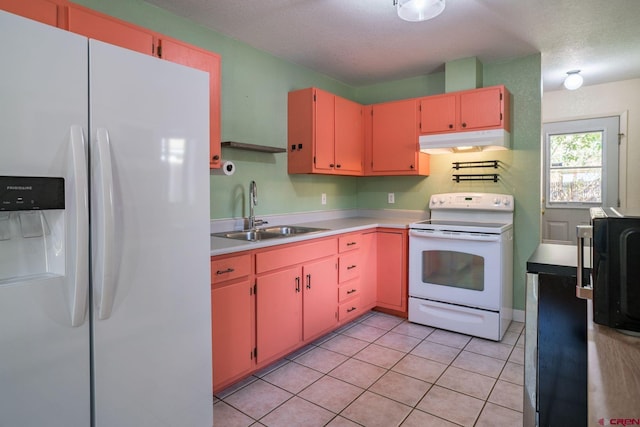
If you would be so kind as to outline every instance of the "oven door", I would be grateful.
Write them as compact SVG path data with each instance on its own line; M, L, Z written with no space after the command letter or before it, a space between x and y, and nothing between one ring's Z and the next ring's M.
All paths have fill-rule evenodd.
M497 311L500 310L502 282L501 248L502 238L500 234L473 233L411 229L409 235L409 296Z

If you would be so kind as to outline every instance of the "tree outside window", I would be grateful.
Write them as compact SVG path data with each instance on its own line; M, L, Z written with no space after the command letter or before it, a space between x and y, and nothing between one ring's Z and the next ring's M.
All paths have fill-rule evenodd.
M567 204L598 204L602 203L603 131L549 135L549 202Z

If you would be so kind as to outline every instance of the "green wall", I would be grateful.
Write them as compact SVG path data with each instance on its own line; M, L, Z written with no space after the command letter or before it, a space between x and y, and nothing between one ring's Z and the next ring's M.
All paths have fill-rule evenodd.
M505 84L512 94L512 151L471 154L439 155L431 156L431 175L427 177L337 177L314 175L287 175L286 170L286 154L267 154L223 148L223 160L233 160L238 170L232 177L211 175L211 217L215 219L247 216L247 186L252 179L258 183L260 198L256 211L257 215L336 209L363 208L426 209L429 196L437 192L470 191L513 193L516 201L514 258L514 307L524 310L525 292L525 263L539 242L541 80L541 60L539 54L505 61L483 64L483 86ZM279 59L139 0L77 0L78 3L218 53L222 56L222 139L286 148L286 96L290 90L314 86L365 104L436 94L445 92L445 72L362 87L351 87L319 73ZM454 183L451 178L453 161L480 160L497 159L501 161L499 183L482 182ZM387 204L387 192L395 192L396 203L392 205ZM320 205L320 193L327 193L328 205Z

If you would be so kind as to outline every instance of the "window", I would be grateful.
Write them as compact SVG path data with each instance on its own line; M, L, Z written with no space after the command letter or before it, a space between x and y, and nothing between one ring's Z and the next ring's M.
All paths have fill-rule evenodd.
M617 205L618 191L618 117L603 118L544 124L545 146L545 172L546 207L566 207L575 208L608 205L613 206Z

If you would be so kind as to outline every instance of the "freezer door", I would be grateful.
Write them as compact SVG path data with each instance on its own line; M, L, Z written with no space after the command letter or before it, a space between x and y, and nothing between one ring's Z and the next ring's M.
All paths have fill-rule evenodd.
M212 402L209 247L208 74L100 42L90 40L90 127L93 284L93 364L95 395L95 423L96 427L189 426L212 426Z
M89 322L86 313L88 278L88 247L86 159L83 130L88 126L87 99L88 89L87 66L87 40L71 33L0 11L0 32L2 64L0 74L0 175L8 176L64 178L64 209L36 211L0 211L0 426L88 426L90 422ZM11 197L5 187L4 197Z

